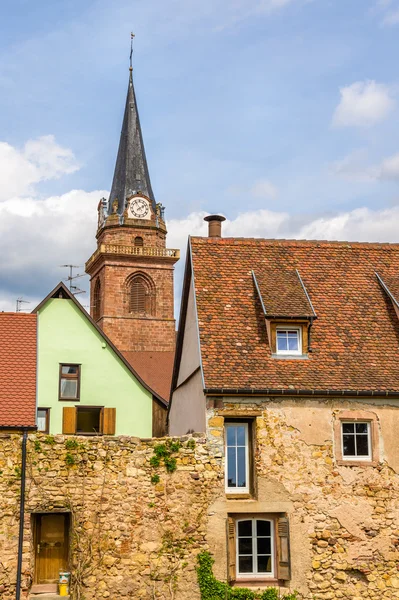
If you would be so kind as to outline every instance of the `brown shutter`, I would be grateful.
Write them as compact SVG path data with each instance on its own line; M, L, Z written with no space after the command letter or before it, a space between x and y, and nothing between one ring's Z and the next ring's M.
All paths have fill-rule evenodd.
M236 551L235 520L229 516L226 521L227 529L227 573L229 582L236 580Z
M102 412L103 412L102 425L102 433L109 435L115 435L116 413L116 408L104 408Z
M277 573L278 579L284 580L288 580L291 578L290 567L290 558L289 535L289 522L287 517L281 517L277 519L277 544L278 548Z
M146 312L146 288L143 282L138 278L133 281L131 285L130 298L130 312L137 313L141 314Z
M65 434L76 434L76 407L63 407L63 427L62 432Z

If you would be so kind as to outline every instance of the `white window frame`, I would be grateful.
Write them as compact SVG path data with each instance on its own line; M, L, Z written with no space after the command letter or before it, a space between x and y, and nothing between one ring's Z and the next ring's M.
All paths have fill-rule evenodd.
M291 327L287 325L282 326L276 327L276 354L281 355L303 355L302 348L302 327ZM279 350L278 345L278 331L296 331L298 334L298 350Z
M275 539L275 523L273 519L262 518L256 517L252 518L248 518L236 519L236 571L237 579L241 580L250 579L275 579L276 540ZM257 547L256 524L257 521L266 521L270 523L271 555L271 573L258 573L257 570L257 556L258 558ZM239 537L238 524L245 521L252 521L252 546L253 568L253 573L240 573L239 568Z
M241 422L229 422L225 423L225 490L227 494L248 494L249 492L249 432L249 424L246 422ZM230 427L235 427L239 426L245 428L245 473L246 487L228 487L228 457L227 434L227 429ZM237 464L237 452L236 454L236 466ZM236 467L236 473L237 471L237 465Z
M368 462L372 460L372 450L371 429L371 425L369 421L361 420L363 421L355 420L341 420L341 440L342 456L342 460L351 461L366 461ZM345 424L351 424L355 425L355 433L353 434L355 438L355 449L356 447L356 435L363 436L367 434L356 434L356 424L367 424L367 433L368 451L368 455L344 455L344 446L343 435L344 437L343 426ZM353 435L351 434L345 434L348 435Z

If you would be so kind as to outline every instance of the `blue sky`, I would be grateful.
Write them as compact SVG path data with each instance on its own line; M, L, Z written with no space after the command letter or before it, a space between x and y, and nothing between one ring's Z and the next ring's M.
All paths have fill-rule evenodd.
M128 79L129 33L135 31L134 78L154 194L166 207L170 247L185 247L187 234L201 232L203 212L221 212L227 216L226 234L241 235L399 241L396 224L399 217L399 129L398 110L399 0L171 0L167 3L156 0L74 0L52 1L2 0L0 24L0 247L4 260L0 270L0 309L12 309L15 297L22 295L34 302L44 296L62 277L61 263L83 264L95 247L96 206L99 198L110 190Z

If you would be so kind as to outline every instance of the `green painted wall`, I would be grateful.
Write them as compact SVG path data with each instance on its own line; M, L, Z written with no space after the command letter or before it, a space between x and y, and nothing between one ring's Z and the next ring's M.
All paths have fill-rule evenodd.
M85 316L71 300L61 299L50 299L38 313L38 407L50 408L50 433L57 434L62 432L62 410L64 406L100 406L116 408L116 435L131 435L141 437L152 437L152 395L141 385L104 340ZM59 363L67 364L72 363L81 363L80 401L58 401L59 377Z

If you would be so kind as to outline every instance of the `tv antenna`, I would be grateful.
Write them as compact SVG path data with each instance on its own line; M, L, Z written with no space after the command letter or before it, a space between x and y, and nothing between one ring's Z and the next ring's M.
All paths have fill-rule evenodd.
M82 290L77 286L72 283L77 279L85 276L85 274L78 274L74 275L73 270L81 268L81 266L70 264L63 264L65 265L60 265L61 268L68 268L69 270L69 274L65 280L69 283L69 289L74 296L80 294L82 294L87 293L83 290Z
M16 312L18 313L23 311L24 310L28 310L22 308L22 304L27 304L31 302L23 299L23 297L18 297L16 301Z

